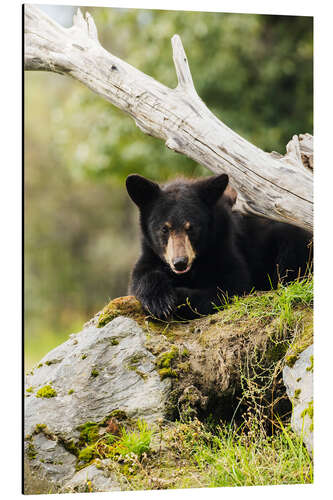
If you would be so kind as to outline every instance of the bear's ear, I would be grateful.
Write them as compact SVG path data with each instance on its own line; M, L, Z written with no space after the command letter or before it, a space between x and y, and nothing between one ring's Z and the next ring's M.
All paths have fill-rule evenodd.
M126 187L129 195L133 201L138 207L142 207L154 199L159 195L160 191L158 184L143 177L137 174L132 174L127 177L126 182Z
M237 200L237 196L238 194L236 190L232 187L231 188L230 183L225 190L223 196L223 197L230 207L233 207L235 204Z
M224 174L220 174L222 175L212 176L207 178L201 181L197 184L198 192L199 196L204 202L210 206L212 206L216 204L218 200L222 195L227 186L228 182L228 175Z

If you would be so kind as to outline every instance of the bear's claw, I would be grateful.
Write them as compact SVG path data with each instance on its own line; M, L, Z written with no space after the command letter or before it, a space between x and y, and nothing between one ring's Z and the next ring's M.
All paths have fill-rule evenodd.
M150 315L158 319L167 320L172 314L176 308L176 296L169 295L171 296L157 297L148 299L140 299L141 302L144 308L148 311Z

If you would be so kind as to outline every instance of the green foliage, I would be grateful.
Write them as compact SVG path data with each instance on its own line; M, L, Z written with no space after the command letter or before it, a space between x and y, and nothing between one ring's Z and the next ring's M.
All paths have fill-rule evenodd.
M155 452L146 446L145 451L141 450L141 461L137 459L138 448L128 444L122 454L116 453L108 456L113 460L112 469L118 480L126 485L126 489L135 490L171 488L220 487L311 483L313 479L313 467L312 460L300 439L294 434L289 425L277 423L274 434L268 435L253 419L246 424L237 428L229 424L214 425L208 418L205 422L194 419L186 422L180 421L161 426L154 432L157 445ZM112 435L110 444L118 443L121 450L123 438L118 439Z
M311 275L305 278L296 280L288 285L279 284L276 290L265 292L255 292L244 297L236 297L226 305L221 316L222 322L232 326L233 330L239 328L250 336L256 335L259 340L261 335L265 336L265 347L251 349L251 356L239 367L241 378L242 395L240 399L239 406L253 413L258 423L266 430L268 422L267 417L278 411L287 412L286 405L286 397L282 388L282 370L285 364L292 366L301 352L313 343L313 279ZM246 325L247 330L243 329L242 324Z
M80 435L79 445L81 448L78 454L78 462L88 463L95 458L104 458L123 459L134 456L138 461L143 454L149 452L151 440L153 432L148 427L145 421L138 419L135 430L127 430L122 426L120 436L116 436L112 434L108 433L99 438L99 425L93 422L89 422L79 427Z
M280 433L270 437L255 430L252 434L234 433L230 427L226 426L220 428L211 445L204 446L194 454L194 460L205 477L206 485L212 487L287 484L295 484L312 482L313 478L312 463L310 458L300 439L287 427Z
M140 458L144 453L148 453L150 446L152 435L152 430L149 429L145 421L139 419L137 422L138 431L128 431L123 427L121 431L121 436L119 440L116 440L112 434L108 434L107 441L112 445L109 451L109 456L117 456L124 457L127 455L133 454Z
M310 274L309 276L295 281L287 285L280 282L276 290L270 292L260 293L255 292L244 297L234 297L232 301L221 307L229 309L230 313L230 317L235 318L246 315L250 318L262 319L276 317L281 331L285 328L291 328L297 318L297 313L295 306L311 307L313 304L313 279Z

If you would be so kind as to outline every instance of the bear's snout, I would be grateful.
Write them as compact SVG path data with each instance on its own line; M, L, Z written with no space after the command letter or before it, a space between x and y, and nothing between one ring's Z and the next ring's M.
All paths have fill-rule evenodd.
M188 258L187 256L183 256L181 257L175 258L172 263L175 270L179 272L180 271L184 271L187 269L188 265Z
M164 259L169 265L172 271L176 274L181 274L185 273L189 271L192 265L192 263L195 257L195 253L192 246L188 236L185 231L177 232L171 230L169 236L164 255Z

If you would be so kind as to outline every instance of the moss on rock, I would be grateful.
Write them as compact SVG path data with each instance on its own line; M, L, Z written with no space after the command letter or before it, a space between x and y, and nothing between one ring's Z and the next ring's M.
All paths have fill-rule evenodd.
M34 460L37 456L37 452L34 446L33 440L33 436L31 435L26 435L25 439L26 441L26 454L29 460Z
M290 368L294 366L295 362L299 359L299 355L308 347L313 343L313 311L309 309L305 309L301 311L298 319L298 323L301 327L299 332L296 336L292 344L289 348L285 357L285 362Z
M96 453L95 447L92 445L86 447L81 450L80 451L78 455L78 460L81 462L90 462L94 457Z
M159 370L158 370L161 380L162 380L169 377L172 378L178 378L178 375L176 371L171 368L163 368Z
M101 328L118 316L122 315L128 317L135 319L142 318L144 312L140 302L133 296L123 296L115 299L105 306L101 313L99 317L97 326Z
M47 428L46 424L36 424L34 432L37 434L41 432L44 432Z
M178 355L178 348L174 345L171 350L163 353L159 355L156 361L156 363L157 367L162 368L169 368L171 364L172 360L174 360Z
M311 422L309 429L312 433L313 429L313 412L314 414L313 405L313 400L309 402L307 407L302 411L301 416L303 419L307 414L309 418L310 418Z
M52 385L46 385L38 390L36 394L36 397L41 398L47 398L56 397L57 395L57 393L55 389L50 386Z
M312 354L310 357L310 364L306 369L306 371L310 371L313 372L313 365L314 359Z
M84 424L81 425L77 428L80 432L79 442L81 445L86 444L91 444L95 442L98 438L99 436L99 423L89 421Z

